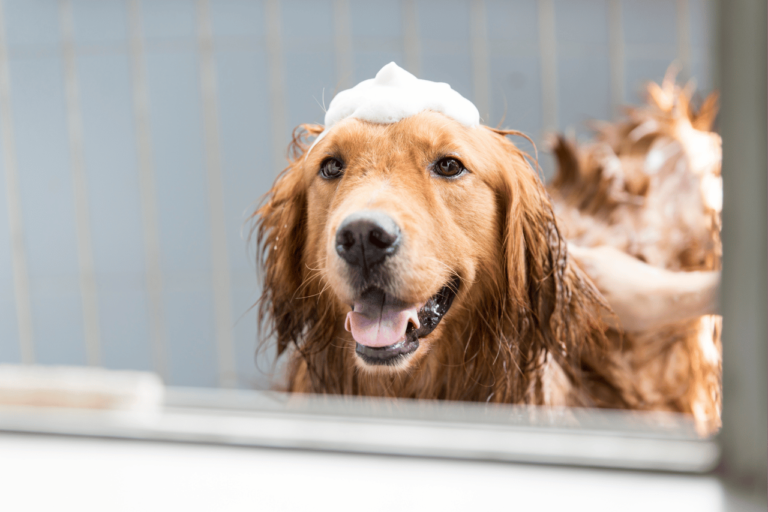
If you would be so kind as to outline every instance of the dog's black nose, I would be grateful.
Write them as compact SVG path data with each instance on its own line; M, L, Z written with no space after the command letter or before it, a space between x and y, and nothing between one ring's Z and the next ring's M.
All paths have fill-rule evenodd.
M336 249L338 254L351 265L367 270L380 263L387 257L395 253L399 246L401 237L399 227L392 218L380 211L362 211L350 215L341 223L336 233Z

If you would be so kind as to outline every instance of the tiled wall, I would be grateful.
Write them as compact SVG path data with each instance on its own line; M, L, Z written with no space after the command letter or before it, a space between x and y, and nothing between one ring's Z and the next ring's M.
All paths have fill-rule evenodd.
M588 135L581 123L588 118L608 119L620 104L636 102L644 80L660 80L671 61L678 58L684 77L694 76L703 92L711 88L711 7L704 0L382 0L2 0L0 26L0 362L35 362L47 364L89 364L159 371L171 385L263 387L266 377L255 369L256 328L252 305L259 293L256 275L241 230L244 218L283 166L289 131L298 123L323 121L323 109L336 91L373 76L382 65L393 60L423 78L447 82L477 104L486 123L519 129L539 140L544 130L573 128L580 137ZM551 161L544 155L545 170L551 173Z

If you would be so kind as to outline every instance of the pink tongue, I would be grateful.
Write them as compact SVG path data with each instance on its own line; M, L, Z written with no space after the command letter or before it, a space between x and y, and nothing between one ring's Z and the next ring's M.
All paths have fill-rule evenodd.
M346 330L351 332L357 343L370 347L383 347L392 345L404 339L409 322L414 324L415 328L419 328L418 311L419 305L403 307L387 305L383 306L362 302L355 302L353 311L347 314L345 325Z

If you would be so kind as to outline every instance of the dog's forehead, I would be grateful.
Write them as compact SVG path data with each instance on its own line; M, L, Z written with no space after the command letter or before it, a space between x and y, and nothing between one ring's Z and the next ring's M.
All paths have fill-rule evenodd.
M328 150L351 158L374 159L378 160L417 156L421 154L428 155L436 151L445 153L458 152L470 143L473 133L480 132L479 128L468 128L442 114L431 112L424 112L415 116L390 124L379 124L353 119L346 120L335 127L328 137Z

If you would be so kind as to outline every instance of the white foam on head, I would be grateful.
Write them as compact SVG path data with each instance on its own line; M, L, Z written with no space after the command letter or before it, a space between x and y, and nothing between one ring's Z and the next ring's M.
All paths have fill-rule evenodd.
M338 93L331 102L325 116L325 129L315 141L313 146L335 125L344 119L353 118L379 124L391 124L425 111L432 111L441 113L468 127L474 127L480 124L479 112L474 104L455 91L447 84L418 79L392 62L383 67L377 74L375 78L366 80L352 88Z

